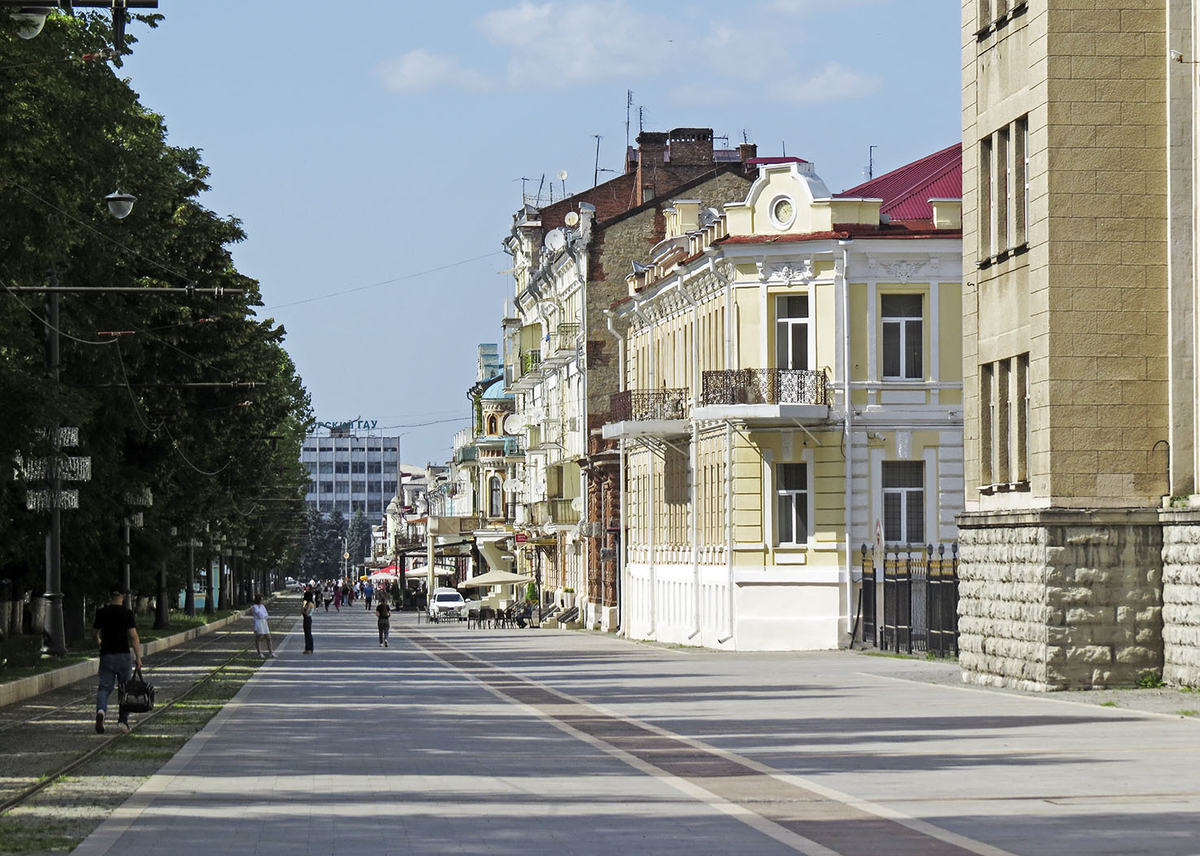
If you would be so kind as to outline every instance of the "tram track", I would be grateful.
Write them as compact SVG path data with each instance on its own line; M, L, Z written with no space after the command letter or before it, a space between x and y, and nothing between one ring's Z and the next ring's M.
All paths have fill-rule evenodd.
M227 680L239 684L250 675L235 675L237 669L253 670L264 662L255 654L251 619L244 615L226 627L173 648L166 659L144 658L143 669L156 688L156 710L133 717L129 733L94 734L95 676L6 707L18 717L0 725L0 817L31 801L38 794L92 762L103 763L103 756L145 738L160 742L183 742L204 724L173 716L210 684ZM270 621L274 638L282 639L299 617L298 600L286 597L275 599Z

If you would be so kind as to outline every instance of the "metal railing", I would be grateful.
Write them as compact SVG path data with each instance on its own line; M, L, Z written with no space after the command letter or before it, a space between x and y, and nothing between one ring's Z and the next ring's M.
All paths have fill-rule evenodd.
M688 390L680 388L650 392L628 390L614 394L610 398L610 411L609 418L611 422L658 420L676 420L688 418Z
M521 364L522 374L528 374L536 370L541 365L541 354L540 350L531 350L521 353Z
M473 445L468 445L455 450L454 455L454 459L455 463L461 463L478 460L479 455L479 451L477 447Z
M884 549L881 568L877 566L875 551L862 546L862 583L861 612L864 641L886 650L912 652L931 652L940 657L958 653L957 605L958 601L958 544L953 543L947 556L946 545L933 546L889 547ZM882 616L878 610L877 587L881 580L883 585Z
M706 405L762 404L789 404L793 403L825 405L829 403L826 376L823 371L769 368L765 369L704 370L702 377L701 404Z
M505 457L520 457L525 455L525 449L523 439L515 436L504 437L504 448L503 453Z
M553 338L557 350L564 350L568 351L575 350L578 344L578 340L581 327L579 323L571 322L559 324Z

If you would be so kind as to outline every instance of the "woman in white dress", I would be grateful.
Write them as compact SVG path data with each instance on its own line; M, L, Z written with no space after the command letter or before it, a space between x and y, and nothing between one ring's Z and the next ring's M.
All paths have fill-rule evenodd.
M266 659L270 657L275 659L276 656L272 649L268 620L269 616L261 594L255 596L254 603L250 611L254 621L254 630L256 650L261 658ZM267 653L263 653L261 645L265 640Z

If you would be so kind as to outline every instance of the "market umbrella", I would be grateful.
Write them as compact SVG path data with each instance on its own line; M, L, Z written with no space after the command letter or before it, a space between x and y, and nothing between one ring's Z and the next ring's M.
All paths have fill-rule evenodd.
M496 585L526 583L533 580L532 576L520 575L505 571L493 570L460 583L458 588L486 587Z

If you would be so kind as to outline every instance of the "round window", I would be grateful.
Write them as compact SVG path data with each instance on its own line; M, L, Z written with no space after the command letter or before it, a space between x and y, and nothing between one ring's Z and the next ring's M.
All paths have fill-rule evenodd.
M794 218L795 214L792 202L788 197L780 197L773 202L771 209L772 217L778 227L785 228L790 226Z

